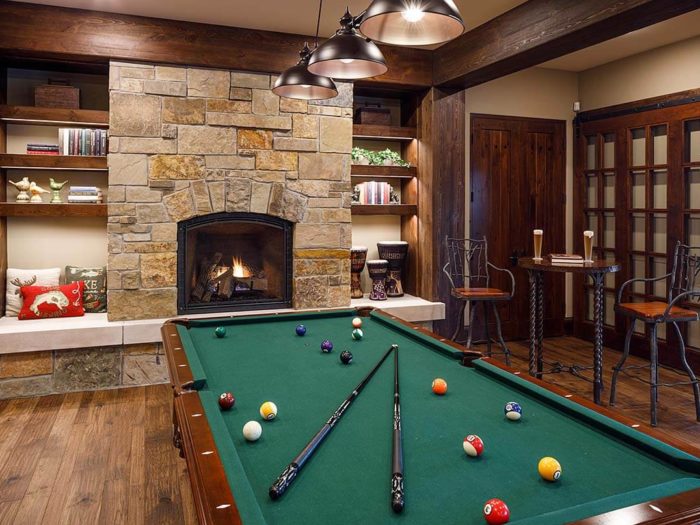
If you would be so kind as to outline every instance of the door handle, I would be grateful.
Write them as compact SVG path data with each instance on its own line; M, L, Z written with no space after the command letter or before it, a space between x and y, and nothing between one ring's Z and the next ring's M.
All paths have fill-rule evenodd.
M509 260L511 267L515 267L517 265L519 254L518 255L518 250L514 250L509 258Z

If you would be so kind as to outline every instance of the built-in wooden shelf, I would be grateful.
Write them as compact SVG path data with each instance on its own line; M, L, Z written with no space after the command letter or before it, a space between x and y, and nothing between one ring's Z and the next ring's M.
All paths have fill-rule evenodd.
M370 205L353 204L351 207L351 213L354 215L397 215L402 216L417 215L417 205L407 204Z
M417 137L416 128L395 126L369 125L354 124L353 127L353 137L360 139L382 140L389 141L408 141L413 140Z
M107 128L109 123L109 111L78 109L48 108L29 106L0 105L0 120L6 121L12 123L30 125L67 125L75 127L86 127Z
M395 178L402 178L409 179L417 176L417 168L413 166L411 167L389 166L363 165L353 164L351 167L351 175L357 177L372 177Z
M73 156L51 155L4 154L0 154L0 168L29 169L75 170L100 171L107 171L107 156Z
M0 204L0 216L7 217L107 217L107 204L80 203L66 203L62 204L5 202Z

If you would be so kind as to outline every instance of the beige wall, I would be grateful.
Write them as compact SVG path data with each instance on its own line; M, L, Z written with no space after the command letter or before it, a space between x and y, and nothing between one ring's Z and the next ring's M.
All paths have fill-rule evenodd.
M579 95L583 110L593 109L668 94L700 87L700 36L592 68L579 74Z
M470 131L470 113L476 113L557 119L566 121L567 152L566 165L566 251L572 251L572 234L573 152L572 144L573 138L572 121L574 117L573 104L578 98L578 82L576 73L536 68L525 70L466 90L467 138ZM572 315L571 282L568 278L566 289L566 316ZM470 159L470 150L467 145L466 152L467 179L466 184L467 196L470 189L469 173ZM466 211L467 231L469 231L469 200L465 194L467 205Z

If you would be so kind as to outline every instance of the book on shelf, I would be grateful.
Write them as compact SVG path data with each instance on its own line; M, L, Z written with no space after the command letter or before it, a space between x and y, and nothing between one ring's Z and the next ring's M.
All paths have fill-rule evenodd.
M358 185L359 191L359 199L357 204L391 204L391 185L386 182L367 181Z
M59 151L61 155L94 156L105 156L107 153L107 130L103 129L75 128L59 128Z
M59 146L56 144L38 144L26 144L26 154L33 155L59 155Z
M583 264L584 260L582 256L575 254L550 254L549 257L552 264L567 264L572 265L579 264Z
M101 190L95 186L69 186L68 203L103 203L103 195Z
M100 196L72 196L68 195L68 203L102 203L104 199Z

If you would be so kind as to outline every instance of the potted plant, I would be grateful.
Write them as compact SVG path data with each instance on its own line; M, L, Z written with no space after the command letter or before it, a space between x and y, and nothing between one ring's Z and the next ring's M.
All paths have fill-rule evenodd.
M360 165L369 165L371 160L371 156L369 151L363 148L353 147L351 151L351 155L352 163Z
M395 166L408 167L411 165L404 161L398 153L388 148L384 150L377 153L378 163L379 164L387 166Z

